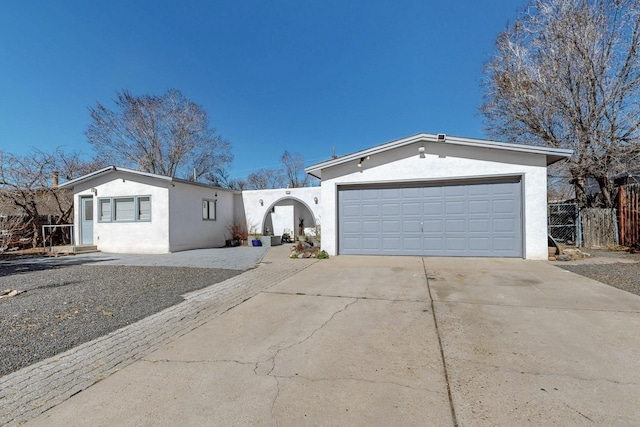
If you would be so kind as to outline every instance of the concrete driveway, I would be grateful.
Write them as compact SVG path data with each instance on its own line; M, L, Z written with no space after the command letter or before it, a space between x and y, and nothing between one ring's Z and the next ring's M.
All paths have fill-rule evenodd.
M640 373L638 362L640 351L640 298L541 262L517 260L342 256L320 261L123 369L29 422L27 426L82 426L235 425L296 426L302 425L361 426L588 425L640 425ZM265 262L280 262L267 256Z

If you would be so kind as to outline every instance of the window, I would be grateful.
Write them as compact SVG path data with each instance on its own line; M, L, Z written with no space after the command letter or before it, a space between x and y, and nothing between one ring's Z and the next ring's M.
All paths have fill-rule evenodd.
M129 196L127 197L122 197L102 198L98 199L98 222L131 222L138 221L147 222L151 221L151 196Z
M145 196L137 198L138 204L137 203L138 210L137 220L141 221L151 221L151 209L150 196Z
M114 221L135 221L134 211L135 213L134 206L135 199L132 197L125 198L113 198L114 206Z
M216 220L216 208L217 200L213 200L203 199L202 204L202 216L203 220Z
M98 199L98 222L111 222L111 199Z

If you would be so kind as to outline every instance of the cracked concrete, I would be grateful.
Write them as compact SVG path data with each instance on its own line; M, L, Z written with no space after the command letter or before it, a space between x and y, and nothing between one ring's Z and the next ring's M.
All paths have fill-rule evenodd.
M640 350L640 298L636 296L574 274L561 272L548 263L507 261L497 264L483 262L462 264L450 259L427 260L427 268L437 270L430 282L445 354L456 415L460 425L640 425L640 413L636 400L640 389L640 372L637 368L637 355Z
M554 267L548 263L519 260L383 257L348 256L318 262L273 286L264 286L258 294L167 343L30 422L28 426L67 425L125 426L214 425L279 426L321 425L332 426L401 425L405 426L620 425L640 425L638 355L640 348L640 298Z

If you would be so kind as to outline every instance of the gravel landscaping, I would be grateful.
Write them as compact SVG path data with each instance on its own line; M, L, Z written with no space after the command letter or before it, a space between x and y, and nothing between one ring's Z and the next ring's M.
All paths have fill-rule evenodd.
M27 291L16 296L0 300L0 376L7 374L101 336L183 301L182 295L228 279L241 273L237 270L173 267L154 267L75 265L53 267L35 264L0 264L0 291L7 289Z
M633 254L628 252L620 251L596 250L584 250L588 253L593 256L577 263L554 262L554 265L564 269L601 282L634 294L640 295L640 253Z

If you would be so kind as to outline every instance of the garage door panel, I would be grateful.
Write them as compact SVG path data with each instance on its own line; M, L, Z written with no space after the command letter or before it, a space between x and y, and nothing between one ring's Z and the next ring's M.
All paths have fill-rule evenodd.
M344 221L343 224L342 229L345 234L357 234L361 233L362 229L362 222L360 221Z
M469 249L472 251L482 251L484 252L491 248L491 238L487 237L482 237L478 238L472 237L470 238L469 239Z
M407 216L422 216L422 205L423 204L418 201L414 201L416 202L406 202L402 204L402 215Z
M402 221L402 232L405 233L421 233L422 229L422 222L419 218L418 220L411 219L407 220Z
M400 237L395 236L397 237L384 237L381 239L382 243L382 249L386 251L394 252L399 252L401 249L401 241Z
M468 200L468 211L469 215L487 215L491 213L491 203L487 200Z
M442 253L446 249L445 245L445 241L444 237L423 237L422 242L423 240L423 247L426 252Z
M455 197L456 198L465 196L466 191L465 187L461 185L459 186L449 185L451 186L445 186L444 189L444 196L447 198Z
M493 225L493 231L496 232L511 233L515 233L516 229L518 225L514 219L510 218L497 218L492 221Z
M457 220L445 220L445 229L446 233L466 232L466 221L463 219L459 219Z
M417 251L419 252L422 248L422 241L421 236L417 235L414 237L404 237L402 240L402 249L406 251Z
M467 239L464 237L447 237L445 245L446 250L450 252L464 252L467 246Z
M383 216L399 216L402 212L400 203L386 203L382 204L382 211L381 211Z
M466 210L466 205L465 201L448 201L446 202L445 203L445 211L446 215L454 215L458 214L460 215L464 215Z
M441 201L431 201L427 202L423 202L423 215L426 216L436 215L439 216L443 214L443 202Z
M402 223L401 221L396 219L397 220L386 220L382 221L382 229L383 233L400 233L402 230Z
M508 182L493 181L440 185L431 185L391 188L363 188L339 189L339 252L354 254L387 254L443 256L499 256L520 257L522 252L521 183L515 179Z
M476 185L472 185L468 187L468 196L471 197L478 196L482 196L484 197L489 195L492 194L492 184L478 184Z
M422 197L422 189L418 187L414 188L403 188L401 191L401 195L403 199L415 199L420 200Z
M388 200L393 199L401 200L402 196L401 189L397 188L386 188L388 189L384 189L380 190L379 197L384 200Z
M513 204L512 200L508 200L504 199L502 200L495 200L493 203L493 213L496 214L501 214L503 213L508 214L512 214L515 212L515 208L516 208Z
M468 224L468 231L471 233L489 233L491 230L491 220L487 218L481 219L469 219Z
M380 215L381 206L378 204L371 204L367 203L362 205L362 216L365 217L379 217Z
M361 229L363 233L380 233L381 231L380 221L364 221L363 220Z

